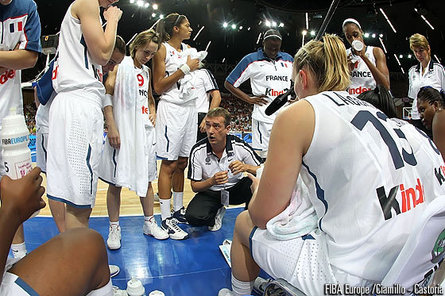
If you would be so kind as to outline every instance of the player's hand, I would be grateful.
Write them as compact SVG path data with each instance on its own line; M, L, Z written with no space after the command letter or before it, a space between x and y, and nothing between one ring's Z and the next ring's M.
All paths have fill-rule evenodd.
M201 133L205 133L206 131L205 117L204 117L199 126L199 129Z
M41 197L46 190L41 185L43 179L40 174L42 172L38 166L29 173L20 179L14 180L4 174L0 183L1 191L1 198L2 204L1 208L7 212L11 213L11 217L15 217L20 224L27 220L33 213L45 207L45 203Z
M190 56L187 56L187 62L186 62L190 69L190 71L193 71L199 68L199 59L191 59Z
M356 63L358 62L357 60L353 60L352 57L352 53L348 55L347 58L348 67L350 72L352 72L354 68Z
M235 175L239 173L245 172L246 170L246 165L242 162L238 160L235 160L229 164L229 168L231 171L233 175Z
M269 102L265 99L264 98L268 96L264 95L260 95L258 96L253 96L249 98L248 103L253 104L255 104L261 106L265 105Z
M258 187L260 181L261 180L252 174L251 173L247 173L247 175L252 181L252 183L250 187L251 189L251 191L253 194Z
M104 18L107 22L113 20L119 21L123 13L121 9L116 6L109 6L104 12L103 14Z
M156 118L156 113L150 113L149 115L149 119L153 125L154 126L155 126Z
M109 127L108 125L108 130L107 137L110 144L113 148L118 149L120 148L120 136L119 132L115 126L111 125Z
M212 176L213 181L213 185L218 185L223 184L228 182L228 171L222 171L215 173L213 177Z

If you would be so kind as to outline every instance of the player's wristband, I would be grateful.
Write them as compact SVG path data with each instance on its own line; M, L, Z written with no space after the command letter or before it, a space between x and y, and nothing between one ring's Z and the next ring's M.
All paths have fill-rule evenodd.
M180 70L185 74L183 75L186 75L191 72L189 71L191 70L189 66L186 64L184 64L180 66L179 69Z
M110 94L106 94L103 101L103 107L109 106L113 106L112 100L113 102L113 96Z

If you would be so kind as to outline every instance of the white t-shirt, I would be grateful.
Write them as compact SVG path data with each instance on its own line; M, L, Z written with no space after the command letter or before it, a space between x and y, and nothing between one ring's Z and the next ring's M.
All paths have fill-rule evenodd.
M200 69L190 73L193 77L194 83L196 90L197 94L196 105L197 112L207 113L209 108L210 92L214 90L219 90L218 86L215 79L213 75L209 70L205 69Z
M436 62L430 61L427 66L425 72L421 74L421 63L411 67L408 74L409 80L409 84L408 97L414 99L412 107L411 116L412 119L421 119L417 109L417 95L421 87L426 86L430 86L438 90L445 89L445 71L442 65Z
M357 56L353 56L354 68L351 73L351 83L348 88L349 95L357 96L362 93L366 91L371 90L376 88L376 82L370 70L362 58ZM376 63L375 57L373 52L374 48L373 46L367 46L365 54L374 66ZM351 54L351 48L347 48L347 55Z
M332 265L345 272L371 281L380 282L386 274L401 250L414 224L423 212L427 204L437 197L445 194L445 186L438 174L443 175L442 169L444 165L441 155L430 139L425 134L406 122L395 119L389 119L378 109L343 92L324 92L319 94L305 98L313 107L315 114L315 127L311 144L303 159L303 164L300 174L309 191L309 197L319 218L319 227L326 235L329 258Z
M57 93L73 91L81 89L95 95L89 98L102 104L102 98L105 93L105 89L102 83L103 77L102 66L93 62L88 50L85 40L84 40L80 24L80 20L71 15L72 3L66 13L61 25L57 58L55 61L53 72L53 85L54 89Z

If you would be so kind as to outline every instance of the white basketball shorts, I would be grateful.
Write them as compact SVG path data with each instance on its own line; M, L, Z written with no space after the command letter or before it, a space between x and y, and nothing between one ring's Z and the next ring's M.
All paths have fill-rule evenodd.
M257 152L260 157L265 158L266 158L267 154L270 136L271 131L272 129L273 123L268 123L252 119L252 148Z
M176 160L180 157L189 157L191 149L196 142L197 112L195 106L195 101L193 100L183 105L178 105L164 101L161 99L158 105L156 123L156 137L157 135L156 148L157 156L163 159L170 160Z
M43 134L42 129L37 128L36 135L36 165L40 168L43 173L46 173L47 151L48 141L48 133L44 133Z
M69 92L61 92L55 98L50 108L47 159L47 195L50 199L61 201L72 206L82 208L93 208L97 188L98 166L103 143L103 128L104 124L101 106L101 99L93 94L79 90Z
M258 265L271 276L276 279L280 277L284 279L307 295L324 295L324 284L332 283L333 284L337 282L334 276L328 260L326 249L321 242L317 240L318 237L312 234L289 240L280 241L275 239L268 234L267 230L263 230L255 227L250 236L250 247L253 258Z

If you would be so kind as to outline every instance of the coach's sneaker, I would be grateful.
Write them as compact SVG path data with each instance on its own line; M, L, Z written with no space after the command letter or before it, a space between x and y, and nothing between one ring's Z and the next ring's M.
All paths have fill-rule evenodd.
M120 226L110 226L109 229L109 233L107 241L107 245L110 250L116 250L120 248L121 246L121 231Z
M171 217L162 221L162 228L166 231L168 232L170 238L176 240L180 240L187 239L189 235L177 225L177 221L175 218Z
M188 223L185 216L185 209L183 206L180 210L173 212L172 213L172 217L176 219L178 222L179 223L184 224L188 224Z
M218 296L236 296L236 294L232 291L226 288L221 289L218 293Z
M210 226L207 228L211 231L216 231L220 230L222 226L222 222L224 215L226 211L226 209L223 205L221 208L219 208L216 214L215 218L215 222L214 226Z
M159 240L163 240L169 238L169 235L167 231L157 225L156 220L153 218L148 221L145 221L143 227L143 232L145 235L149 235Z

